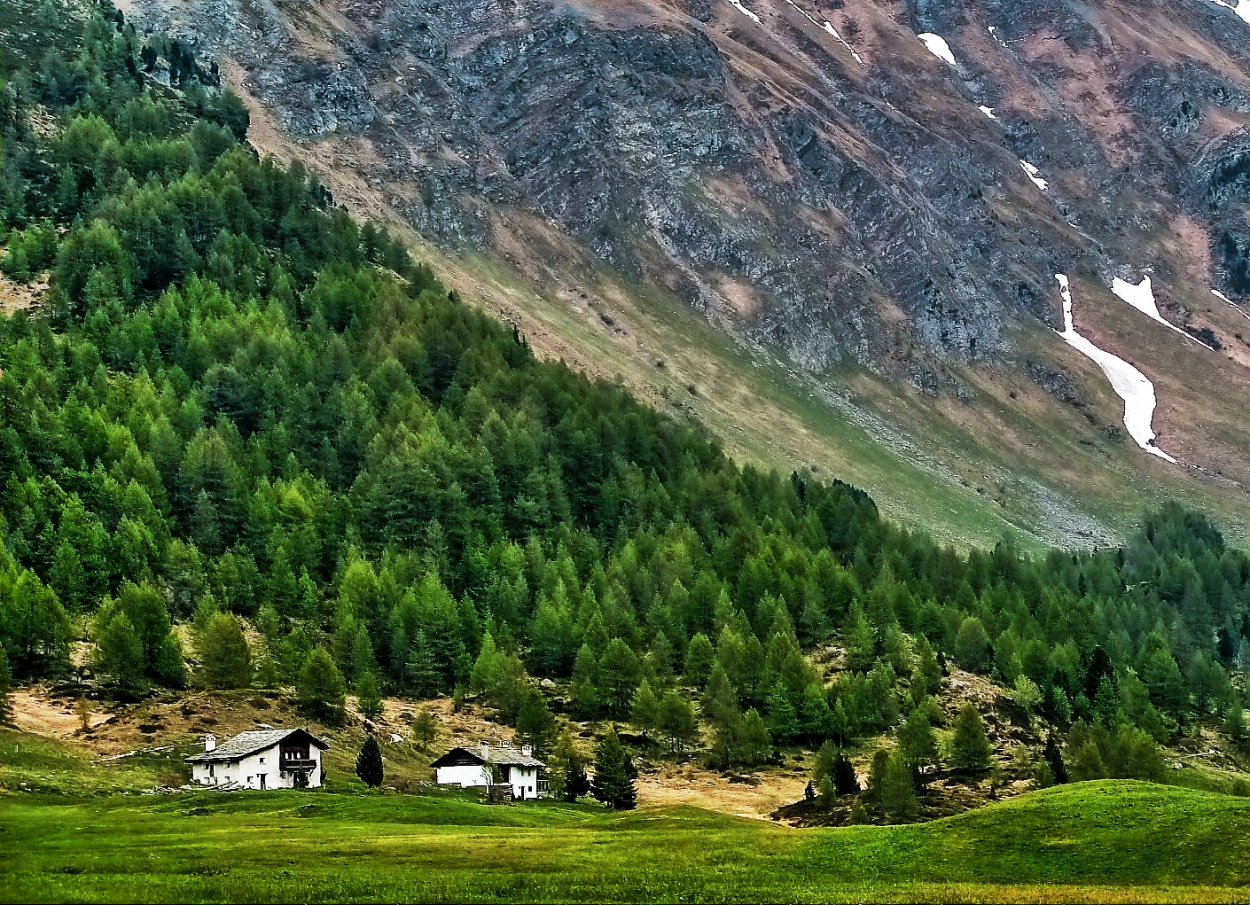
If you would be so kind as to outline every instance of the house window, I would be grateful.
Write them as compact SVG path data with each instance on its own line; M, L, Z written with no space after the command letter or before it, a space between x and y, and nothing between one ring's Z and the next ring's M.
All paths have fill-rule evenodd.
M262 765L264 765L266 761L264 757L260 757L258 762Z

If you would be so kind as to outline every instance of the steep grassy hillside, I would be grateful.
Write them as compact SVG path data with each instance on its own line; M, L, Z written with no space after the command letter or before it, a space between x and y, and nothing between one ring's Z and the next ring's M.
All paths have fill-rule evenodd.
M1250 870L1250 801L1137 783L1101 782L1047 791L965 816L916 827L794 831L690 809L660 809L615 816L589 806L536 803L501 808L484 806L461 794L409 796L323 792L57 799L6 794L0 856L5 866L0 901L481 901L864 901L1246 901Z

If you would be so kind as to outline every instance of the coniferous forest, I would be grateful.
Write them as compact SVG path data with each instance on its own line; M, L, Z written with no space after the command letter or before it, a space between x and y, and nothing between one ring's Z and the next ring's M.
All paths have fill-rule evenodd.
M478 691L509 720L539 727L547 717L530 677L568 681L573 714L649 722L677 753L694 741L687 687L698 689L713 764L758 764L781 745L843 745L902 726L923 746L929 699L948 664L992 677L1067 731L1068 759L1086 775L1158 776L1157 747L1199 722L1234 725L1244 707L1250 656L1250 556L1228 546L1204 516L1171 505L1146 516L1138 533L1119 549L1025 557L1010 544L962 553L883 520L864 492L805 474L769 474L732 462L703 430L651 411L622 389L534 356L522 335L467 306L386 232L352 220L305 170L260 157L247 145L248 111L189 50L166 38L143 38L109 5L58 27L46 48L7 58L0 95L2 270L9 282L41 287L42 304L0 318L0 643L15 682L69 675L73 643L89 640L93 676L132 697L158 687L319 686L309 705L341 697L342 688L420 697ZM827 643L842 648L849 669L827 686L804 653ZM259 641L244 640L240 618L258 631ZM194 627L185 646L174 624Z

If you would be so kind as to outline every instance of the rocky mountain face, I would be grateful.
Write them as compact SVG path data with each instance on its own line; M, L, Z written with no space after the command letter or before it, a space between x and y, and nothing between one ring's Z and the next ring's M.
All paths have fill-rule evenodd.
M422 234L445 248L497 252L518 232L553 233L588 259L640 283L659 284L741 338L778 350L809 375L858 366L933 396L969 396L966 370L1012 369L1041 387L1055 406L1071 405L1082 393L1070 350L1047 330L1065 327L1055 273L1074 275L1077 326L1145 371L1159 387L1159 423L1185 463L1239 482L1250 480L1245 327L1250 239L1250 0L666 0L130 0L129 13L147 27L167 29L223 63L286 134L310 149L327 142L349 150L353 169ZM1161 318L1204 341L1206 353L1171 331L1119 331L1115 325L1140 315L1110 294L1116 277L1135 285L1151 276ZM1205 416L1185 394L1202 392L1194 371L1217 376L1224 394Z

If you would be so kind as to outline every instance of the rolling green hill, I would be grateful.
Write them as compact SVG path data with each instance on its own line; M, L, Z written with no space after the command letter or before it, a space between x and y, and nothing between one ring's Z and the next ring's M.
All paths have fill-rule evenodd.
M1049 790L947 820L910 827L857 827L800 831L688 809L663 809L616 815L585 805L536 804L492 808L458 794L411 796L322 792L59 799L5 795L0 901L458 901L491 902L583 901L632 902L661 901L1246 901L1250 896L1250 801L1135 782L1096 782Z

